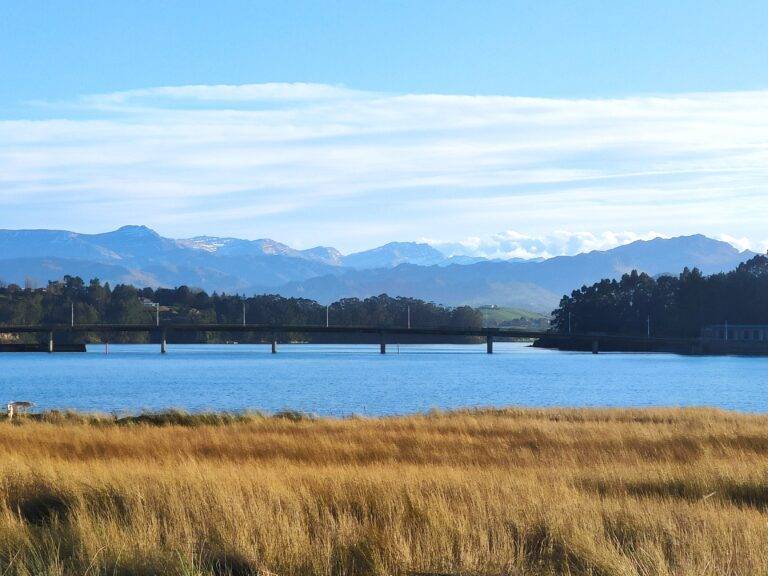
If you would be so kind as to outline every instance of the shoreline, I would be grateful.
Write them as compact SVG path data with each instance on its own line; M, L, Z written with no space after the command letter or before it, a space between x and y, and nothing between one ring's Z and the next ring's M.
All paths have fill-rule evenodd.
M701 405L687 406L666 406L662 405L643 407L592 406L588 407L570 406L558 406L544 407L509 405L500 407L463 407L448 409L433 408L428 410L405 413L379 414L352 413L339 415L326 415L287 408L276 411L247 408L239 410L187 410L179 408L101 411L87 411L64 408L56 408L17 414L10 423L17 424L91 425L104 426L134 426L138 425L194 427L201 426L227 426L276 422L310 423L319 424L357 422L380 422L384 424L408 420L436 421L442 419L473 417L483 417L529 419L545 419L553 421L626 421L634 419L641 421L660 421L675 418L698 417L708 415L720 417L749 418L765 418L768 426L768 412L752 412ZM0 423L9 423L7 415L3 413L0 417Z
M665 353L689 356L768 356L768 342L732 341L724 341L704 339L694 343L658 340L640 337L623 340L601 339L601 334L594 334L570 339L566 341L556 335L542 337L535 340L531 346L538 348L562 351L571 351L600 353L604 352L633 353Z

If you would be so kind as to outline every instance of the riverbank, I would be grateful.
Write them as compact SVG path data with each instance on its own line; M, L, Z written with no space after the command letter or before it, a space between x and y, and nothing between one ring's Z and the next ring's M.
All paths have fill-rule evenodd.
M642 336L632 337L617 337L613 335L579 335L569 336L552 333L536 339L532 345L537 348L551 349L555 350L588 352L667 353L700 356L726 356L730 355L749 356L768 356L768 341L732 341L708 339L647 338Z
M290 412L272 416L174 413L130 418L55 413L14 423L0 421L0 571L4 574L398 574L417 573L489 575L760 574L768 562L765 470L768 466L768 417L711 410L523 410L509 409L383 418L316 419Z

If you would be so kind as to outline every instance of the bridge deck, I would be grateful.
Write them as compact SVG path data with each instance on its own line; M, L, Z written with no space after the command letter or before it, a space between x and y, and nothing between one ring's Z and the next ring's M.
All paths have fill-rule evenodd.
M397 336L474 337L486 339L488 353L493 353L493 342L505 339L536 339L539 346L569 350L591 350L596 353L601 350L626 351L653 351L692 354L712 353L717 354L738 353L768 355L768 341L757 347L729 346L704 338L663 337L598 333L566 333L504 328L449 327L345 326L270 324L209 324L170 323L166 324L92 324L0 325L0 333L10 334L37 333L47 335L49 352L56 350L54 334L74 334L97 333L105 335L108 341L110 334L125 332L142 332L160 335L161 351L165 353L168 336L177 333L209 332L252 333L264 334L272 343L272 351L275 352L278 335L289 333L320 333L346 335L379 335L381 345L381 353L385 353L387 342L394 343Z
M402 327L320 325L256 324L167 324L98 324L0 325L0 333L78 333L157 332L171 333L178 332L248 332L268 334L291 333L371 334L388 335L454 336L468 336L498 339L509 338L534 339L543 337L559 339L577 340L650 341L672 343L692 343L701 342L701 338L662 337L597 333L562 333L545 331L501 328L447 327Z
M311 333L361 334L397 334L494 337L523 338L535 338L545 335L544 331L487 328L471 328L437 327L425 328L357 326L294 325L238 324L143 324L77 324L73 325L0 325L0 333L42 333L55 332L60 333L151 332L164 331L168 333L175 332L240 332L273 333L298 332Z

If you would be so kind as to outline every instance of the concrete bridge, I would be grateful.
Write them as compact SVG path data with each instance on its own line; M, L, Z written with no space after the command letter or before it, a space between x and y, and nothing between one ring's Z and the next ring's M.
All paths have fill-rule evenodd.
M438 327L434 328L312 325L273 325L240 323L242 324L88 324L56 325L0 325L0 333L13 334L25 334L34 333L47 335L47 352L56 352L55 334L68 334L99 333L103 335L127 332L140 332L159 335L160 353L166 353L168 336L177 333L214 332L243 333L254 333L266 335L271 344L272 354L277 352L277 335L283 333L321 333L365 336L378 335L381 354L385 354L387 343L397 343L397 336L475 337L485 339L487 354L493 353L493 341L515 339L534 339L546 347L576 350L587 350L597 354L601 349L612 350L670 351L695 354L704 352L701 338L663 338L587 333L560 333L530 330L491 328L470 328Z

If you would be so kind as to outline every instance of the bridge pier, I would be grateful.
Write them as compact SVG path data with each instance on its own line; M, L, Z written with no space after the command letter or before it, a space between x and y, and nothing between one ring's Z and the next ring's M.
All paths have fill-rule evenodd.
M691 345L691 355L703 355L704 353L704 348L702 343L700 342L696 342Z
M595 339L592 343L592 353L594 354L598 354L599 352L599 341Z
M0 334L34 334L39 349L50 352L59 351L54 339L57 333L63 334L80 335L99 332L108 341L113 333L128 332L151 336L151 341L158 343L162 354L168 353L168 333L182 333L186 334L208 332L226 333L231 332L257 334L262 343L270 343L272 352L277 353L276 334L300 333L317 334L322 332L347 336L351 341L372 343L379 334L380 354L386 354L387 340L397 343L399 335L407 334L409 338L416 336L433 337L439 342L448 337L465 338L469 337L476 342L481 342L480 338L486 338L486 353L493 353L493 340L514 337L547 337L545 333L538 331L516 330L492 330L474 327L433 327L427 328L375 326L362 326L255 324L159 324L154 322L139 324L62 324L16 325L0 324ZM580 337L579 342L588 343L596 336Z

